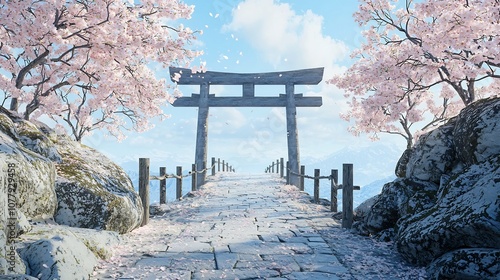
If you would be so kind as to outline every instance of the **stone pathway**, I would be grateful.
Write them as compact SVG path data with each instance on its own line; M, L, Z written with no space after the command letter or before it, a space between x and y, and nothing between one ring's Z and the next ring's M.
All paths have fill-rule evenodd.
M334 230L345 235L353 235L342 229L325 207L310 203L310 197L291 186L284 186L282 180L270 174L249 175L221 173L210 179L203 189L197 192L193 196L166 206L163 215L152 218L149 224L124 236L124 242L116 248L114 257L99 264L92 279L259 279L263 278L292 279L420 279L421 271L400 265L400 260L394 260L394 265L402 274L392 273L393 277L389 277L385 270L380 274L365 270L362 263L356 264L351 260L353 251L334 248L343 242L335 239ZM356 236L361 242L370 242L365 238ZM389 248L385 252L392 252Z

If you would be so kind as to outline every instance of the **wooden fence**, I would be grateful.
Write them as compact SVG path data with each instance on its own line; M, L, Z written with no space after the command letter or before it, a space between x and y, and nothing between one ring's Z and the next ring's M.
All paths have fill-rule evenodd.
M150 158L139 158L139 194L144 208L143 215L142 226L146 225L149 221L149 206L150 202L149 195L150 194L149 185L150 180L160 180L160 204L165 204L167 195L166 188L166 180L172 178L176 178L176 199L180 199L182 197L183 179L190 176L192 177L191 191L195 191L199 189L200 186L197 182L197 174L204 173L211 170L211 176L215 175L217 166L217 172L235 172L235 169L223 160L212 158L212 165L208 169L204 163L204 169L198 170L196 164L192 164L191 169L188 175L183 175L183 171L182 166L176 166L176 174L166 174L166 167L159 167L159 176L150 176Z
M333 212L338 212L338 207L337 194L338 190L342 189L342 228L351 228L352 226L354 214L353 205L353 190L360 190L360 186L354 186L353 181L353 164L343 164L343 184L338 184L338 169L331 169L329 176L320 176L320 169L314 169L314 176L309 176L305 174L305 166L301 165L300 170L300 174L294 174L299 176L299 186L296 186L302 191L304 191L304 180L305 178L314 180L314 192L313 196L316 203L319 203L320 179L327 179L331 181L330 196L330 210ZM288 167L288 161L285 166L283 157L271 163L265 170L266 173L274 173L279 174L281 178L286 178L286 183L290 184L289 177L290 179L290 170Z

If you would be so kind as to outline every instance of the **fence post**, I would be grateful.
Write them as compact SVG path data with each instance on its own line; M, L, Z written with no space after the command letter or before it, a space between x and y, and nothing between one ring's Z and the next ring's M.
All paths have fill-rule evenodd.
M314 200L317 204L319 201L319 194L320 182L319 178L320 174L320 169L314 169Z
M273 161L271 165L271 173L275 173L275 162Z
M288 160L286 163L286 175L287 173L286 178L287 176L286 180L287 184L290 184L290 163Z
M229 172L229 164L230 163L226 162L226 171Z
M166 204L166 178L161 180L160 181L160 204ZM166 175L166 167L160 167L159 170L159 175L160 177Z
M280 178L283 178L284 176L284 158L280 158Z
M177 174L178 178L176 180L176 199L180 199L182 196L182 166L177 166L176 171L177 169Z
M201 171L199 170L195 171L199 174L201 174L206 178L207 169L206 164L207 166L207 162L205 160L202 165L202 167ZM196 185L196 189L200 189L200 187L207 181L203 180L204 181L197 180ZM197 166L197 170L198 169L201 167Z
M280 162L278 158L276 161L276 173L279 173L280 171L279 164Z
M219 157L217 161L218 168L217 172L220 172L221 171L220 164L221 162Z
M212 166L211 170L212 168L212 176L216 175L215 174L215 157L212 157L211 166Z
M143 207L143 214L141 226L147 225L149 221L149 180L150 172L149 174L150 162L150 158L139 158L139 193Z
M225 160L222 160L222 171L225 172Z
M337 198L338 184L338 170L334 169L332 169L331 172L331 180L330 178L331 184L331 199L330 197L331 205L331 211L334 212L338 212L338 202Z
M350 229L352 227L353 219L353 164L343 164L343 180L342 187L343 193L342 218L342 228Z
M300 184L299 188L301 191L305 191L304 190L305 185L304 187L305 181L304 183L305 176L304 178L305 174L305 166L303 165L301 165L300 172L301 176L300 177Z
M197 179L196 181L197 175L196 177L197 169L196 171L197 167L196 164L192 164L192 191L196 191L197 189Z

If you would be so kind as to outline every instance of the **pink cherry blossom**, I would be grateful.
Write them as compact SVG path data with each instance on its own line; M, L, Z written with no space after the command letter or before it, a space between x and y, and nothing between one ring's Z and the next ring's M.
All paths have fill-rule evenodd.
M360 0L359 10L354 14L355 20L362 26L366 26L366 30L363 34L366 40L359 49L353 52L352 57L357 60L345 73L333 77L329 82L346 91L351 110L341 116L354 123L350 129L354 134L369 133L376 139L380 132L401 135L407 140L407 147L411 147L414 141L414 136L442 123L458 113L460 109L478 99L498 94L499 85L500 49L500 2L493 0L429 0L417 1L379 0Z
M166 70L171 64L186 65L202 52L189 49L190 42L196 39L196 32L186 27L174 25L177 19L190 19L194 8L176 0L148 0L134 1L112 0L89 0L73 1L49 0L39 1L14 0L0 2L0 88L4 95L2 104L11 99L11 110L17 110L27 118L45 115L65 125L78 141L93 129L106 129L111 134L119 138L123 137L122 130L131 128L140 131L150 128L149 119L163 115L162 107L170 101L169 86L164 79L159 79L152 68L160 66Z

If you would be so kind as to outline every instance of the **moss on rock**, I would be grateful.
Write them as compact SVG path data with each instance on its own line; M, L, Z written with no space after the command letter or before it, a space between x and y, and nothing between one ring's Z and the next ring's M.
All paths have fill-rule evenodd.
M59 152L63 159L57 166L58 177L56 185L56 190L59 200L57 213L54 217L58 223L74 226L117 231L124 234L140 225L143 210L141 202L127 174L117 165L93 149L67 139L60 139L57 145Z

